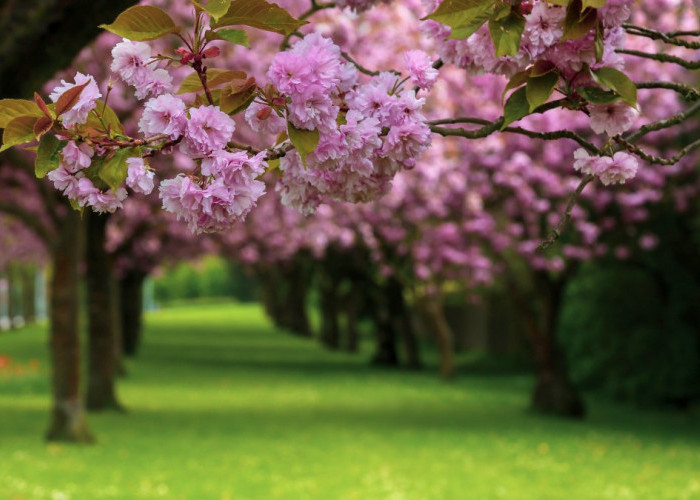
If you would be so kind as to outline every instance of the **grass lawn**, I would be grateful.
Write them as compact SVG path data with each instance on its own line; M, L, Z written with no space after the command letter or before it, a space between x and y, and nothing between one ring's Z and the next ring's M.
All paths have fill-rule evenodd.
M128 377L120 382L120 395L130 413L91 415L90 422L99 444L83 447L43 443L49 408L45 331L40 327L0 335L0 351L21 362L39 359L22 374L0 373L0 500L29 499L73 500L126 499L341 500L586 499L700 499L700 415L642 412L593 398L589 418L581 423L536 416L526 411L530 379L522 376L462 375L455 383L441 383L432 372L412 373L368 368L367 357L325 352L315 343L286 335L272 329L257 306L220 304L167 308L147 316L146 342L138 359L128 364Z

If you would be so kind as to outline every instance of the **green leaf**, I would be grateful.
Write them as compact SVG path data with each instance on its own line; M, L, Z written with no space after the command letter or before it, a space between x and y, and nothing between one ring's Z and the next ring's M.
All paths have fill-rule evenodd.
M250 48L248 37L246 31L239 29L221 29L216 31L208 31L205 36L207 40L223 40L235 44L244 46Z
M220 100L220 109L227 114L235 114L245 109L254 101L257 90L254 78L250 78L239 85L233 84L222 90Z
M582 0L582 8L585 9L590 7L596 9L604 7L607 1L608 0Z
M521 38L525 27L525 18L520 14L512 10L508 14L508 15L497 20L490 20L488 24L489 29L495 50L495 57L512 56L516 55L520 47Z
M207 87L210 89L221 87L233 81L238 80L245 81L248 75L242 71L217 69L218 68L211 68L207 70ZM200 79L197 73L193 72L185 78L176 94L182 94L202 91L203 87Z
M570 2L570 0L546 0L546 2L551 4L563 7L566 7Z
M290 122L288 121L287 129L290 141L300 155L303 164L306 166L306 158L309 154L313 153L318 145L320 137L318 130L309 130L299 129Z
M608 104L616 101L620 99L620 96L614 92L610 91L606 91L597 87L581 87L576 89L576 92L587 101L596 104Z
M110 133L122 134L124 131L124 127L113 109L102 101L98 100L96 107L88 116L87 126L94 129L104 132L104 127L102 122L110 128ZM101 114L102 121L98 117L97 113Z
M477 30L492 16L496 13L497 3L491 0L445 0L440 5L433 13L425 17L424 20L431 19L446 25L452 28L452 32L450 38L463 39L468 38Z
M569 40L582 38L588 34L591 30L596 28L597 20L597 11L591 8L583 9L581 0L572 0L567 8L564 23L564 30L562 40Z
M596 27L596 31L594 41L594 47L596 62L602 61L604 54L604 28L602 22L599 20L597 20Z
M41 139L38 146L35 164L35 174L37 178L43 178L50 172L58 168L60 160L60 153L69 141L60 141L54 134L45 134Z
M180 28L176 26L173 20L166 12L159 8L151 6L141 5L137 5L126 10L120 14L112 24L106 25L100 25L100 27L129 40L136 41L146 41L160 38L168 34L178 32Z
M19 116L8 123L3 132L3 143L0 152L4 151L15 145L23 144L35 141L34 126L38 118L34 116Z
M504 122L500 130L504 129L510 124L528 115L530 112L529 104L526 95L526 88L523 87L515 91L506 102L504 109Z
M4 128L14 119L21 116L32 116L37 117L42 116L42 112L38 107L35 102L21 99L4 99L0 101L0 128Z
M306 21L301 21L293 17L284 9L276 4L270 3L264 0L234 0L225 15L212 24L213 28L235 25L243 25L277 33L287 36L293 33L306 23Z
M206 4L203 8L215 21L222 17L229 9L233 0L208 0Z
M618 94L622 99L633 107L637 107L637 90L636 86L629 77L620 71L613 68L602 68L592 71L593 76L596 82L608 88Z
M502 99L501 97L502 104L505 99L506 93L510 90L519 87L527 82L530 76L532 68L516 73L509 81L506 86L502 94Z
M548 101L554 90L559 79L559 74L553 71L551 71L543 75L530 78L526 86L526 97L529 104L529 112L533 112L537 108Z
M115 190L125 182L128 173L127 158L136 157L140 156L138 149L129 147L130 148L121 148L116 151L113 156L104 160L99 166L97 174L99 178L103 181L111 188Z

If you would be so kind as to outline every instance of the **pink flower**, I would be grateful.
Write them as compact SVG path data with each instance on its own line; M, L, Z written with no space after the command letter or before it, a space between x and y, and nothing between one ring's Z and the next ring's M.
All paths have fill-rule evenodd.
M154 187L154 172L146 168L146 165L143 158L139 157L127 158L127 164L128 166L126 184L135 192L147 195L153 191Z
M102 96L94 79L91 75L85 75L79 72L77 72L73 83L68 83L64 80L60 80L62 85L55 87L53 91L49 96L54 103L68 90L74 87L88 83L80 94L78 101L72 108L61 115L62 122L65 127L69 128L77 124L82 124L86 122L88 117L89 112L95 108L97 99Z
M90 166L95 151L86 143L82 143L78 146L74 141L69 141L61 152L62 164L67 171L73 174Z
M630 129L639 114L637 110L622 101L618 101L608 104L589 104L590 118L590 125L592 130L599 134L605 133L609 136L616 136Z
M597 173L604 185L615 184L623 184L627 181L635 177L638 169L638 161L634 156L626 152L621 151L614 154L612 159L606 157L607 161L599 165L599 170Z
M574 168L585 174L598 176L604 185L614 184L618 183L623 184L628 180L634 178L637 172L638 166L637 159L632 155L626 152L616 152L613 157L603 156L590 156L588 152L579 147L574 153L575 160Z
M135 82L141 80L144 72L149 72L150 70L147 65L151 58L151 49L149 45L143 42L133 42L126 39L114 46L111 52L113 59L111 66L111 71L118 74L121 79L126 83L130 85L135 85Z
M281 117L271 108L263 103L253 102L247 109L245 113L245 118L250 127L256 132L264 134L277 135L286 129L286 121Z
M139 129L146 135L151 135L166 134L173 140L179 138L184 133L187 123L185 103L180 99L170 94L166 94L152 99L146 102L143 114L139 122Z
M172 76L164 69L160 69L150 70L142 73L134 83L136 98L142 100L149 96L158 96L172 91Z
M414 84L425 90L431 90L437 80L439 72L432 66L432 62L427 54L420 50L412 50L404 54L404 60L405 66Z
M218 106L202 106L202 107L190 109L190 117L187 123L185 131L185 142L181 148L185 154L195 157L200 157L208 155L215 151L224 149L235 130L235 122L226 114L221 111Z

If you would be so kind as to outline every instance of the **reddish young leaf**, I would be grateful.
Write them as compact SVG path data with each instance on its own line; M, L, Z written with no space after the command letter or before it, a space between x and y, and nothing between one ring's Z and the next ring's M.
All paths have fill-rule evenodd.
M56 117L60 116L71 109L76 105L83 90L90 82L90 80L81 85L76 86L69 89L62 94L57 101L55 107Z

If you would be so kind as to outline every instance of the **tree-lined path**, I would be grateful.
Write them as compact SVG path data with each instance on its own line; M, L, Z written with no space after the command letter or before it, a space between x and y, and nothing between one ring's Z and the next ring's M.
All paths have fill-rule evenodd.
M130 413L92 415L91 422L100 446L76 447L43 443L38 434L45 426L50 403L46 359L46 333L40 326L0 335L0 354L10 355L11 363L0 368L0 499L234 499L238 500L289 499L530 499L684 499L700 498L700 416L696 414L665 414L640 411L591 398L590 419L574 422L544 417L524 411L533 379L528 376L498 375L461 372L454 383L441 382L429 369L425 373L374 369L367 364L371 348L361 356L323 351L316 343L276 331L269 325L260 307L223 304L164 309L147 316L143 351L128 367L128 377L121 382L120 393Z

